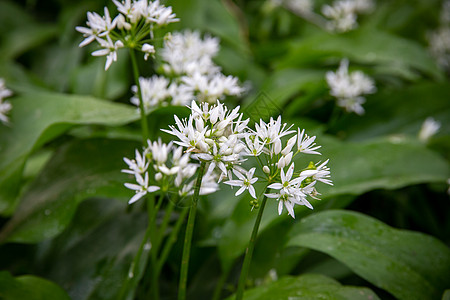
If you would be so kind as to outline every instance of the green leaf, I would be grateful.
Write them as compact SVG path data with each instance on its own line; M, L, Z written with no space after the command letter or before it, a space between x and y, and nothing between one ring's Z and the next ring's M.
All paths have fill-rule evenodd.
M435 152L427 149L425 145L413 140L392 138L372 140L360 143L346 142L339 142L318 137L318 143L322 144L321 152L323 158L330 158L331 177L334 186L322 185L319 191L326 197L343 194L359 195L365 192L379 188L390 189L400 188L409 185L430 182L445 182L450 175L450 167L447 161Z
M384 135L395 134L395 135L404 134L417 137L419 131L422 124L426 118L431 116L441 123L441 127L438 134L445 134L450 135L450 122L446 122L450 117L450 87L448 83L434 83L424 82L405 88L384 90L369 97L364 107L366 112L363 118L354 114L348 114L343 117L336 126L335 130L343 133L347 139L354 140L363 140Z
M374 292L367 288L347 286L343 286L338 282L331 278L322 275L314 274L308 274L297 277L284 277L274 282L251 289L244 293L245 300L284 300L289 299L308 300L312 299L335 300L355 300L359 299L364 300L371 299L375 300L380 298ZM234 299L234 296L227 299L230 300Z
M88 140L76 141L59 149L24 195L17 210L10 221L6 224L0 234L0 241L13 242L32 243L53 237L62 231L70 223L79 203L87 198L99 196L112 197L126 200L133 194L122 185L128 180L128 176L119 171L127 165L123 161L124 156L131 156L139 144L122 140L94 139Z
M1 271L0 274L0 298L6 300L20 300L24 299L31 300L45 300L49 299L70 300L70 299L66 292L60 287L54 283L45 279L34 276L28 275L17 277L15 278L5 271Z
M38 92L30 90L24 91L23 95L12 98L13 109L11 113L11 126L0 126L0 213L7 215L12 213L17 203L17 198L22 171L25 161L32 151L37 149L47 142L58 136L74 125L83 124L97 124L111 126L119 126L137 120L139 116L135 108L122 104L113 103L86 96L75 96L62 94Z
M293 42L288 55L280 61L278 68L286 68L299 67L325 61L331 57L335 57L339 59L344 57L363 63L389 67L391 72L395 75L400 75L409 74L410 79L414 79L418 76L413 71L418 70L439 80L444 78L443 74L438 68L435 62L423 46L414 41L410 40L368 27L361 28L344 34L335 34L325 33L313 35L312 37Z
M335 210L317 213L303 219L292 228L287 246L298 246L305 247L326 253L345 264L357 274L375 285L389 292L398 298L411 300L416 299L438 299L450 284L450 249L444 244L433 237L420 233L395 229L377 220L359 213L346 211Z
M129 274L130 265L143 237L148 218L146 212L142 210L127 211L128 205L115 199L90 199L80 204L75 214L73 221L62 234L54 239L39 244L38 248L41 253L39 265L44 266L43 274L60 285L65 287L72 300L105 299L115 299L118 294L125 279ZM143 257L148 257L148 248L144 253Z

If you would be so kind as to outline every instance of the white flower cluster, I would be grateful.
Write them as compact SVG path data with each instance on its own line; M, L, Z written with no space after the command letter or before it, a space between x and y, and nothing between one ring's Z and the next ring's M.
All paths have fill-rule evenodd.
M423 123L419 132L418 135L419 140L423 142L426 142L433 136L438 132L441 126L440 122L437 122L434 118L430 117L428 117Z
M361 104L365 103L365 98L361 95L374 93L376 89L373 79L366 75L361 71L354 71L349 73L348 67L349 63L347 59L343 59L340 63L340 67L336 72L328 71L326 74L326 80L331 90L330 94L338 99L338 103L337 101L338 106L345 108L347 112L354 112L359 115L364 114L364 109Z
M428 34L428 38L430 46L430 51L433 56L437 61L439 65L448 70L450 70L450 1L443 2L440 18L440 27L434 31L433 31Z
M244 120L243 116L238 107L230 111L219 100L214 106L207 103L198 104L192 100L190 117L181 120L174 115L176 126L169 126L170 130L161 129L177 138L174 143L186 149L186 153L190 154L192 158L207 165L207 174L216 174L219 182L226 179L225 184L239 187L236 196L247 190L253 199L250 203L253 207L258 207L258 194L253 185L260 179L254 175L259 167L259 173L267 182L266 188L276 190L278 193L266 193L266 197L276 199L279 203L278 210L280 215L285 206L290 216L294 217L294 205L304 205L312 209L311 205L307 200L307 195L315 198L319 194L315 188L315 183L319 181L331 185L330 171L327 166L328 160L320 164L311 163L301 171L295 171L293 157L301 153L310 154L321 154L317 151L320 147L315 144L315 137L309 137L302 129L293 130L281 122L281 118L272 119L267 123L262 120L256 124L254 130L248 127L249 119ZM248 170L242 165L250 157L255 157L257 167L252 167Z
M168 77L160 75L155 75L150 78L140 78L141 95L143 100L144 108L147 110L154 107L171 104L172 105L188 105L192 99L196 99L201 102L214 102L218 99L222 99L226 96L234 95L238 97L244 90L239 85L237 77L223 75L219 66L215 65L212 59L219 52L219 39L207 36L202 39L199 32L187 30L181 33L168 34L165 40L163 48L158 52L162 61L160 70ZM131 89L135 94L131 101L134 105L139 106L139 99L136 85Z
M9 119L7 115L10 111L12 109L12 105L9 101L5 101L4 99L11 96L12 95L12 91L6 88L5 82L3 78L0 78L0 120L3 124L7 124L9 123Z
M323 5L321 10L323 15L329 19L327 26L328 30L336 32L345 32L354 29L358 26L357 19L357 15L360 13L367 13L373 10L374 4L372 0L335 0L332 5Z
M155 52L154 46L149 44L153 36L153 28L166 25L178 21L170 6L166 7L160 4L158 0L153 1L143 0L125 0L121 2L113 0L119 13L113 18L111 18L108 8L104 7L104 17L94 12L87 12L87 27L76 26L76 30L83 34L85 38L78 46L82 47L87 45L96 40L102 49L93 52L92 55L97 56L107 56L105 71L109 68L113 61L117 61L117 49L127 47L138 49L143 52L146 58Z
M183 153L183 148L174 146L172 142L168 144L163 143L159 138L158 141L147 140L148 146L141 152L136 150L134 159L123 158L129 169L122 170L122 172L134 175L136 183L125 183L126 187L135 191L135 195L129 200L129 204L134 203L146 194L160 190L164 192L169 192L174 189L178 192L180 196L185 196L193 193L194 180L192 178L196 171L199 165L191 162L188 153ZM217 180L213 173L207 173L204 178L201 185L200 194L203 195L215 192L218 188ZM155 174L150 177L150 173Z

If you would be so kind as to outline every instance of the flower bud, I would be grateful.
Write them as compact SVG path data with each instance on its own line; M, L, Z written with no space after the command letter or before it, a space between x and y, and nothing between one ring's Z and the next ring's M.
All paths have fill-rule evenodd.
M270 170L268 166L264 166L263 168L263 172L267 174L271 173L270 172Z
M160 181L163 177L162 173L159 172L155 174L155 179L156 181Z

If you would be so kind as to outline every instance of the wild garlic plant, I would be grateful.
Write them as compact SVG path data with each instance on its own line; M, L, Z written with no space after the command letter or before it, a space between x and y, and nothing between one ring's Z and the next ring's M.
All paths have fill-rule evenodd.
M337 99L337 106L344 108L348 112L354 112L359 115L363 115L365 111L362 105L366 100L362 95L375 93L376 91L374 80L361 71L355 71L349 72L349 61L346 59L341 60L339 68L336 72L328 71L326 74L326 80L330 88L330 94Z
M328 161L314 163L312 162L300 169L295 168L294 157L301 154L320 154L317 150L321 147L315 144L316 136L310 137L302 129L292 130L292 126L282 123L280 115L276 120L272 118L267 123L261 120L252 128L248 127L249 119L244 119L243 114L239 112L239 106L231 110L218 100L216 104L200 103L192 102L190 108L191 112L188 118L180 119L175 115L175 125L170 125L168 129L161 129L177 138L172 142L183 148L185 153L200 165L194 190L194 196L191 203L187 227L181 269L179 291L179 299L185 299L190 248L194 226L197 203L203 181L213 177L227 185L239 188L235 194L237 196L246 191L253 197L250 203L252 209L259 208L258 214L244 262L238 288L237 299L242 299L245 283L248 272L256 236L267 199L275 199L278 203L278 211L280 215L285 207L289 215L295 218L294 205L302 205L313 208L308 200L309 196L315 200L319 194L315 186L319 182L331 185L330 170L327 166ZM265 181L265 187L258 192L253 185L259 180ZM130 187L136 190L139 195L144 191L149 192L146 185L143 189ZM246 167L252 157L250 168ZM131 163L130 168L135 164Z

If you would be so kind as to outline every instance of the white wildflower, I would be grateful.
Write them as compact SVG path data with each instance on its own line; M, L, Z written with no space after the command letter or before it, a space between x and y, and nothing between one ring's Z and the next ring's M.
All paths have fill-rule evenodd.
M326 73L326 79L330 89L330 94L338 99L338 106L345 108L349 112L354 112L360 115L364 113L364 110L361 104L365 103L365 98L361 95L375 93L376 88L372 79L360 71L356 71L349 73L348 68L348 59L343 59L340 64L339 69L335 72L330 71Z
M254 173L256 169L257 168L251 168L250 170L245 173L245 176L239 172L233 169L233 173L240 179L238 180L233 180L225 181L224 183L229 185L232 186L237 186L241 188L235 193L235 197L241 194L246 190L248 190L251 196L256 199L257 198L255 189L252 185L259 179L257 178L253 178Z
M419 132L418 135L419 140L423 142L426 142L433 136L438 132L441 126L440 122L437 122L434 118L430 117L428 117L423 123Z
M111 38L108 36L106 36L107 40L96 38L97 40L100 44L103 49L98 50L93 52L92 55L95 56L107 56L107 58L105 66L105 70L108 70L111 65L113 61L117 61L117 51L118 49L123 47L125 45L120 40L113 42Z

